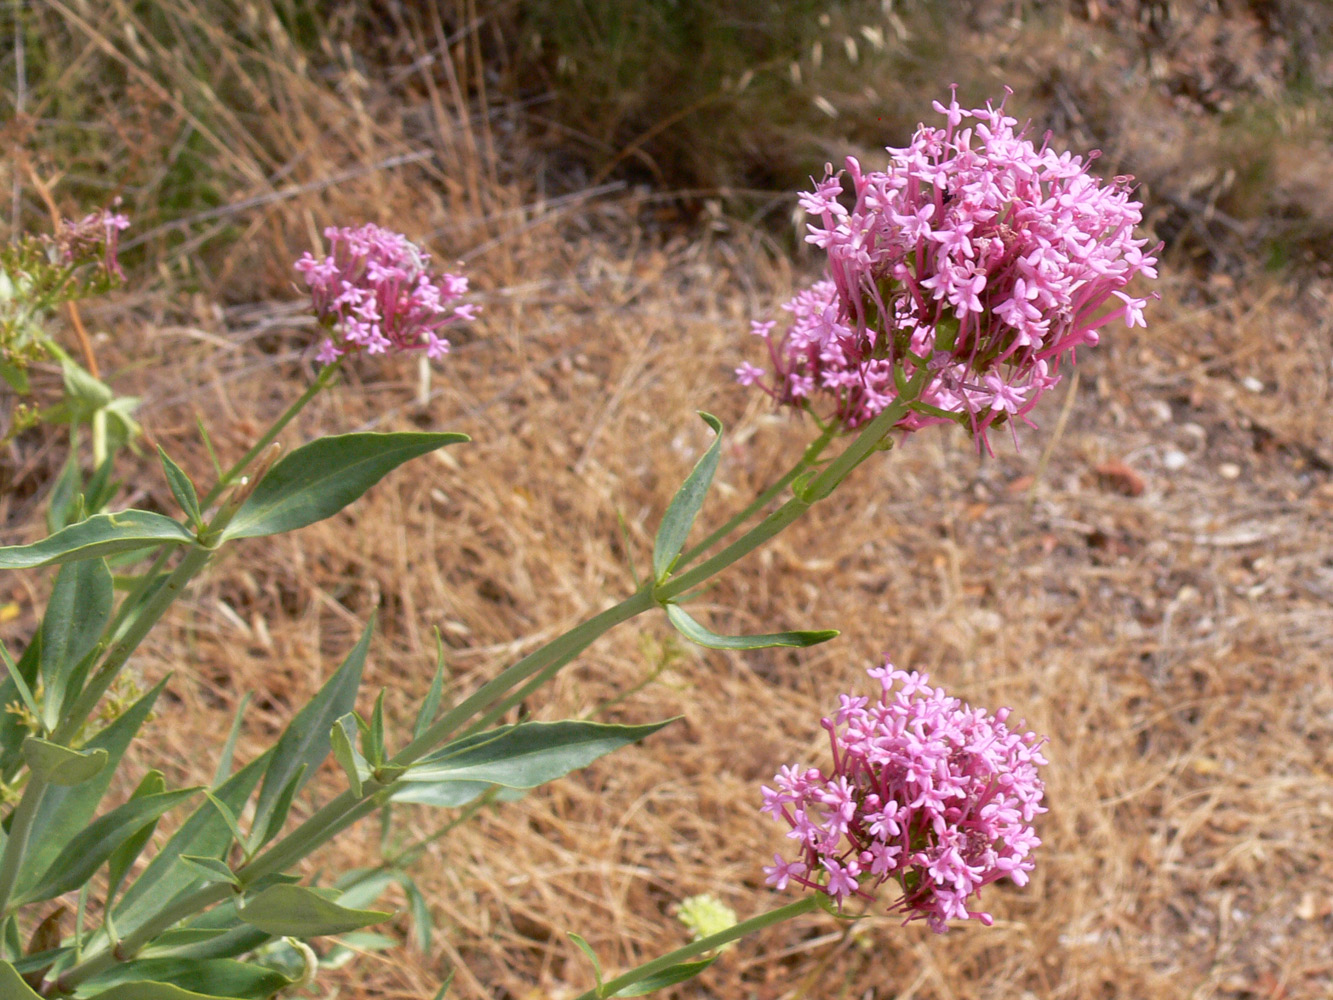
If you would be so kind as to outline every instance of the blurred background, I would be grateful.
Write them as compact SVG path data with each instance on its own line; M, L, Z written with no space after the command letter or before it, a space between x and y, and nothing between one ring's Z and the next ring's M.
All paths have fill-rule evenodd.
M647 743L440 839L416 868L434 935L425 947L405 910L387 930L403 947L332 962L309 996L426 998L452 969L455 997L574 997L592 978L567 932L581 933L613 967L683 944L679 899L709 891L747 915L773 903L759 870L783 839L758 810L758 788L782 763L820 759L819 719L888 652L977 704L1009 705L1052 740L1046 842L1033 885L989 892L996 928L966 927L943 937L875 915L847 928L813 917L744 943L676 996L727 998L1318 998L1333 994L1333 540L1333 419L1333 5L1324 0L1029 0L792 2L599 0L10 0L0 12L0 230L5 238L121 200L126 288L78 307L103 379L139 402L142 427L201 479L209 464L193 425L201 415L227 461L311 379L312 331L291 264L328 226L381 222L467 270L484 311L426 383L410 362L364 359L304 417L301 433L414 427L468 431L476 443L404 469L337 520L223 560L135 661L142 684L176 671L144 760L183 782L211 770L194 752L197 731L219 731L244 692L256 691L243 742L261 748L381 610L370 684L385 685L403 727L427 686L439 626L458 692L629 591L666 502L706 441L693 409L717 412L732 430L708 518L719 524L793 459L812 432L731 383L731 369L754 356L747 321L769 315L820 263L804 246L794 192L850 153L875 168L956 84L964 106L997 99L1059 149L1100 150L1099 173L1135 175L1149 233L1166 243L1147 330L1111 330L1019 442L982 462L965 436L935 429L871 468L698 604L719 631L834 626L843 638L814 650L730 655L683 647L648 615L611 634L525 710L535 718L684 719ZM43 504L68 454L68 433L43 424L6 440L0 458L0 519L6 544L40 535ZM21 646L32 633L47 581L10 573L0 580L0 629ZM148 460L124 485L125 503L170 511L170 494ZM322 864L375 864L382 845L358 828ZM59 399L59 370L35 368L38 401ZM421 812L400 818L419 837L449 819Z

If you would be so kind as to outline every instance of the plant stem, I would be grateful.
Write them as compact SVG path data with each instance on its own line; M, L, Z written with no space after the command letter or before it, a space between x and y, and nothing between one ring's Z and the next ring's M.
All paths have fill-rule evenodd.
M912 379L904 393L866 425L848 447L795 496L790 499L744 535L707 560L656 588L652 596L661 604L695 588L775 536L796 520L815 502L828 496L848 474L878 448L894 425L908 412L909 406L925 383L926 371L922 370Z
M837 425L832 423L805 450L799 460L780 478L759 494L753 502L706 538L680 556L677 562L677 568L682 568L742 524L776 497L816 462L819 456L835 436Z
M451 709L388 762L395 766L411 764L453 735L454 731L478 713L490 708L508 692L534 675L557 664L563 666L584 650L596 639L616 625L632 618L655 605L651 589L647 585L630 597L599 614L524 657Z
M201 509L207 508L228 488L245 469L278 435L320 391L328 385L341 366L342 357L320 370L315 379L299 398L288 407L248 451L230 468L222 475L214 486L200 502Z
M47 780L40 774L33 772L13 813L8 838L0 858L0 915L7 917L9 902L20 871L32 825L48 786Z
M818 906L817 895L808 895L798 900L739 923L725 930L698 940L647 963L580 995L576 1000L596 1000L614 996L620 990L633 985L656 973L660 972L752 933L794 917L814 911Z
M169 554L169 549L160 552L148 572L122 603L106 635L112 636L133 616L121 639L115 642L53 735L52 741L61 742L72 739L142 640L194 576L207 564L213 553L211 548L195 548L190 551L171 573L161 588L142 604L141 599L150 592ZM218 481L200 502L201 509L209 507L317 394L329 384L339 367L340 359L323 368L302 395L285 410L246 453ZM225 506L201 533L201 537L217 537L236 511Z
M53 982L54 993L43 993L44 996L69 994L81 983L107 970L119 962L130 960L136 953L160 933L204 907L223 900L234 892L233 885L222 883L206 887L181 899L164 909L114 946L108 945L97 953L67 969Z

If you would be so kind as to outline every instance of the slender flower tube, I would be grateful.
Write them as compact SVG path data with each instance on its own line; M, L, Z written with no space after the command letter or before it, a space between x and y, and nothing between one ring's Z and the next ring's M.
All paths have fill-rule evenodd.
M832 748L832 769L783 767L770 787L763 787L763 811L788 825L797 847L794 859L775 854L773 865L764 867L768 883L781 891L792 882L826 894L840 906L852 895L872 900L884 883L895 882L902 894L889 908L906 914L906 920L925 919L934 931L945 932L949 921L973 918L990 925L990 914L969 908L969 897L1003 876L1022 886L1033 867L1031 852L1040 843L1030 823L1042 811L1043 783L1038 776L1044 737L1009 729L1007 709L991 715L928 685L927 675L901 671L888 664L868 672L882 684L879 699L842 694L837 714L823 720Z
M826 275L783 305L792 319L779 337L772 321L752 324L752 332L766 343L774 376L746 361L737 370L738 382L759 386L781 404L817 411L848 428L860 426L885 409L916 370L929 370L931 380L897 428L908 431L947 420L968 426L985 447L989 428L1025 418L1040 396L1058 382L1059 364L1079 347L1097 344L1099 328L1115 320L1143 326L1145 300L1122 291L1135 275L1156 278L1156 249L1145 253L1146 239L1134 237L1143 216L1127 175L1105 183L1089 173L1091 159L1054 151L1047 140L1037 147L1001 106L964 111L955 99L933 107L945 117L944 127L920 125L906 148L892 149L886 170L866 172L854 158L847 158L845 172L827 173L799 202L814 220L806 240L827 253Z
M324 233L331 245L331 253L318 259L307 251L295 265L309 287L315 314L332 334L323 341L316 359L326 365L346 353L363 350L369 353L424 351L432 361L449 352L450 342L440 334L444 328L476 317L476 305L455 303L469 290L466 277L430 271L429 256L404 236L369 223L358 228L327 228Z

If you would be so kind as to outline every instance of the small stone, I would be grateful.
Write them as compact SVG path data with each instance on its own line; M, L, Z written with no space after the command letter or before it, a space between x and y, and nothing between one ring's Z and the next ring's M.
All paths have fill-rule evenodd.
M1265 391L1264 383L1260 380L1251 376L1247 376L1241 379L1241 383L1244 388L1253 393L1261 393Z
M1172 410L1170 406L1165 400L1155 399L1148 402L1146 407L1148 414L1156 424L1166 424L1171 422L1173 418Z
M1227 462L1219 465L1217 470L1219 475L1223 478L1229 480L1236 480L1240 475L1242 470L1238 464Z
M1173 449L1166 452L1163 456L1163 465L1166 470L1173 472L1181 470L1188 464L1189 460L1188 456L1184 453L1178 450Z

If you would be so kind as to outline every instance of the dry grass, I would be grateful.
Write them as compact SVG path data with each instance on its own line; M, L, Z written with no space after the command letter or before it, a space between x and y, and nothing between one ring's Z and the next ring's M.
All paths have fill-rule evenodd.
M781 763L818 758L819 718L887 652L978 704L1011 706L1051 739L1045 842L1032 886L989 891L996 928L964 927L943 937L872 915L848 929L814 916L746 941L677 996L740 998L1321 998L1333 993L1333 804L1333 455L1328 446L1333 317L1328 280L1282 283L1250 267L1240 279L1197 280L1170 265L1147 333L1115 331L1087 357L1058 442L1058 399L1014 452L981 462L963 437L935 430L869 467L792 530L722 579L698 604L719 630L836 626L843 637L816 649L727 655L678 646L654 615L620 626L525 707L537 719L589 714L662 668L655 681L601 713L619 721L683 718L647 742L479 819L433 847L413 871L432 903L437 950L368 956L321 980L316 996L419 999L456 968L455 997L520 999L575 996L592 977L566 932L585 935L610 967L623 967L684 943L672 906L687 894L713 892L746 916L774 903L757 869L783 839L758 810L758 787ZM794 459L807 432L730 384L748 316L772 309L795 280L761 235L724 220L683 235L663 223L652 195L624 190L545 203L518 169L507 179L488 164L521 162L523 152L432 75L406 91L313 87L276 165L311 162L292 181L359 169L355 179L227 215L248 235L220 257L167 247L155 252L216 277L223 306L144 295L95 313L102 362L117 387L144 394L144 425L196 475L207 469L191 425L198 414L230 457L311 377L297 311L271 301L314 220L372 218L400 225L446 258L465 256L486 311L419 402L415 367L367 362L313 406L287 439L362 427L462 429L475 441L404 468L334 521L264 545L241 545L202 580L133 664L145 682L176 673L140 756L183 783L209 775L199 734L220 733L243 692L254 692L241 753L262 748L380 610L367 691L387 685L392 715L404 728L429 681L435 626L445 638L456 693L631 590L629 560L645 566L657 517L708 437L694 409L721 415L730 440L706 518L717 524ZM374 824L354 830L316 863L349 867L379 860ZM30 628L42 581L10 574L0 597L26 609L5 637ZM169 493L148 465L130 481L131 503L168 506ZM341 126L336 144L309 144L315 105ZM59 462L58 448L26 443L30 478ZM285 190L256 156L257 180L234 198ZM433 27L423 21L402 35L439 58ZM404 832L423 835L447 817L404 813ZM7 524L31 514L32 499L6 497ZM455 73L471 64L467 38L452 50ZM419 161L375 171L385 157L420 154Z

